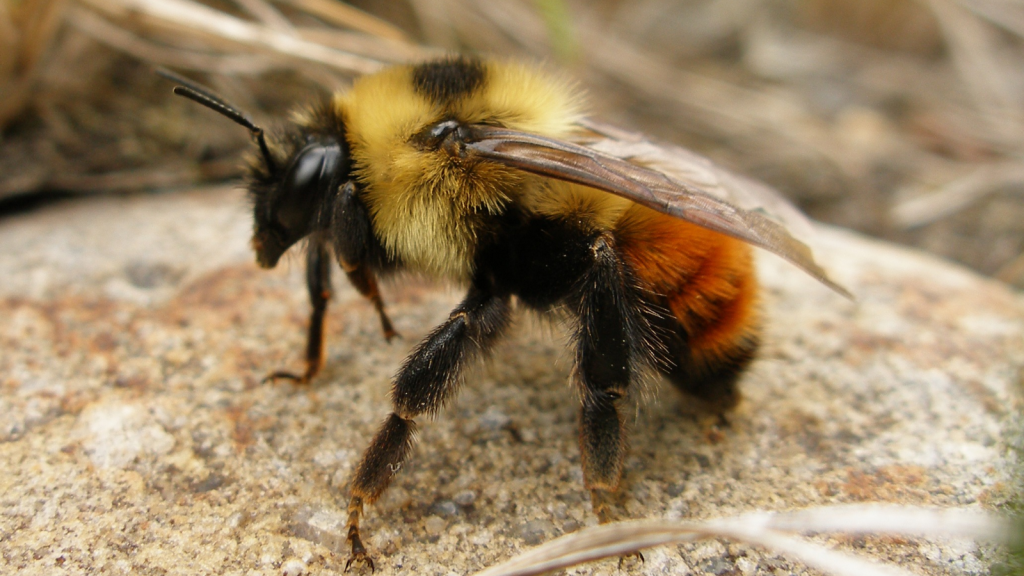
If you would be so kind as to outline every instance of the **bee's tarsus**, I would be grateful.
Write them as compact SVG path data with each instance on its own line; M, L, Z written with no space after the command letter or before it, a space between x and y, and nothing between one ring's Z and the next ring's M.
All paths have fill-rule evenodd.
M288 380L300 385L308 384L312 380L312 375L305 373L300 375L296 373L280 370L267 374L261 381L262 384L273 383L279 380Z
M641 565L645 564L645 559L641 551L630 552L619 557L618 565L619 571L631 569L637 562Z

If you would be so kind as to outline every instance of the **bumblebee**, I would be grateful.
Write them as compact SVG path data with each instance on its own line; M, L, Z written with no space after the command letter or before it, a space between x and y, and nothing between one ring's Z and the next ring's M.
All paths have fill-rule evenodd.
M288 248L306 238L307 280L312 306L304 373L276 372L270 375L308 383L322 365L324 316L331 291L330 262L336 260L357 290L375 305L387 340L396 335L378 291L378 277L408 270L466 285L466 298L411 353L392 382L392 411L363 454L350 483L348 531L352 562L373 566L359 526L365 509L382 495L411 451L416 417L438 413L456 394L464 367L491 348L509 326L517 307L562 315L570 320L574 367L570 378L580 400L579 440L584 480L599 520L612 519L611 500L620 482L626 448L623 403L645 373L657 372L687 393L722 411L738 402L737 379L757 352L761 322L751 245L782 256L838 292L849 295L816 264L810 250L790 233L786 223L799 220L795 211L770 189L729 173L685 149L657 143L585 118L581 95L571 84L523 63L452 57L420 64L391 67L357 80L351 89L297 113L286 131L270 136L238 110L204 88L178 77L175 91L228 117L252 131L260 151L250 160L248 186L254 205L253 245L259 265L271 269Z

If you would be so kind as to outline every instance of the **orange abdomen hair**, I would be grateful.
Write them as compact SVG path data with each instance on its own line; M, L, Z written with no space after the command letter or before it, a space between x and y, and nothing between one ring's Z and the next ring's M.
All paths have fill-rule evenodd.
M661 213L634 206L617 222L614 232L618 249L657 304L669 310L678 326L678 346L667 343L677 374L671 376L688 380L735 378L752 358L759 342L760 322L757 298L757 283L752 257L752 248L744 242ZM677 382L686 389L688 384ZM718 386L714 381L707 385Z

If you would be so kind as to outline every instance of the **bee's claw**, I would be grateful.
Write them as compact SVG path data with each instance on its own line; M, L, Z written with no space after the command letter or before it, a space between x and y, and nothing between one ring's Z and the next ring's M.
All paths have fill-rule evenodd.
M310 375L307 374L301 375L286 371L273 371L261 380L261 385L270 382L274 382L279 379L289 380L299 385L304 385L309 383L311 379Z
M645 564L645 559L643 555L640 551L630 553L619 556L618 568L621 570L635 568L637 560L640 565Z
M349 558L346 562L344 572L348 572L351 565L361 563L367 565L370 569L371 573L375 571L375 566L372 558L368 555L359 535L358 527L354 525L349 527L349 534L348 538L351 543L352 552Z
M374 563L368 554L364 550L360 552L353 552L353 553L346 562L344 572L347 573L352 565L361 563L367 565L370 569L371 573L375 572L375 567Z
M379 311L382 329L386 342L391 343L396 338L401 338L401 336L394 328L388 316L384 313L382 307Z

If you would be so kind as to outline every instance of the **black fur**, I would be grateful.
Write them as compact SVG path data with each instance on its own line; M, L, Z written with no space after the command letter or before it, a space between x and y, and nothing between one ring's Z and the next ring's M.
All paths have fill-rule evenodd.
M561 303L569 295L594 261L591 249L596 233L589 229L557 218L528 218L511 210L500 224L504 233L495 237L479 252L477 268L494 276L495 289L508 291L517 295L524 304L539 311L545 311Z
M601 516L606 519L605 495L618 485L626 447L625 430L616 405L645 366L653 362L645 352L656 340L632 272L615 250L612 237L595 232L573 218L531 218L513 210L488 222L491 233L478 252L475 278L465 299L442 324L417 346L397 375L392 391L393 414L372 442L354 475L349 526L354 558L365 558L365 551L358 549L361 502L375 499L391 479L394 469L402 463L391 455L406 455L404 440L390 431L397 428L396 419L404 422L420 414L437 412L453 396L465 365L480 352L486 352L511 321L510 297L515 294L524 305L545 311L561 305L576 319L576 366L573 374L582 398L580 444L583 455L584 476L596 502L601 502Z
M618 485L621 475L626 446L624 431L620 415L616 406L617 398L605 393L589 394L581 407L580 428L580 445L585 484L589 489L614 490Z
M335 252L342 262L355 266L367 266L378 272L389 272L401 264L389 257L373 230L369 213L364 203L359 197L357 188L354 182L348 181L341 186L339 193L332 203L329 231Z
M580 425L580 446L585 484L591 491L595 509L603 521L608 519L608 509L603 506L603 493L616 489L622 474L622 465L626 450L626 433L617 405L639 373L652 361L646 352L655 341L653 331L644 314L643 297L636 289L631 270L614 249L612 237L600 236L594 239L590 247L591 265L575 285L568 299L576 319L575 341L576 347L574 377L582 398Z
M247 187L253 202L255 224L254 237L258 263L264 267L273 267L288 248L309 234L323 229L330 223L326 209L337 188L349 178L350 164L344 124L335 107L325 100L309 110L311 121L308 126L293 127L273 138L275 146L267 152L267 156L254 158L250 165Z
M324 318L328 302L332 292L330 268L331 262L326 244L320 236L310 240L307 250L307 287L313 309L311 315L307 346L307 380L313 376L322 365L323 353L323 338Z
M495 297L489 293L473 289L446 322L433 331L408 358L397 377L391 393L394 411L374 439L357 468L351 489L353 497L368 502L374 501L386 487L408 453L409 435L402 432L412 425L412 418L425 412L433 413L440 409L456 390L465 363L483 348L487 348L508 324L510 319L510 308L508 298ZM350 531L358 522L357 514L350 522Z
M375 275L369 266L360 266L352 269L345 270L346 275L350 282L357 291L372 302L378 314L385 339L389 342L398 335L386 313Z
M309 382L319 371L323 363L324 339L324 323L326 311L332 290L330 268L331 264L329 250L326 242L322 235L317 234L310 237L307 248L306 275L307 287L312 308L308 330L306 353L306 370L301 375L281 370L273 372L265 378L269 380L281 378L304 383Z
M511 311L508 298L493 297L490 293L474 289L452 313L449 319L430 334L407 359L396 379L392 393L392 399L395 411L404 417L410 418L425 412L434 413L442 407L455 391L462 371L466 363L479 349L487 347L509 323Z
M485 67L478 60L462 57L457 57L420 64L413 69L413 84L416 91L438 105L447 107L479 90L483 85L486 79Z
M353 492L359 494L362 501L373 503L388 486L407 456L412 446L412 438L415 427L413 422L391 414L373 439L357 469L352 485Z
M760 345L760 340L756 332L736 342L734 346L718 357L711 363L699 362L693 357L686 333L678 327L672 336L667 338L668 356L673 362L659 366L661 372L676 386L681 390L708 403L710 408L721 412L735 406L740 401L740 393L737 385L739 378L755 357Z
M323 336L324 317L331 291L330 268L330 247L332 247L350 282L361 294L372 302L378 313L385 338L389 341L397 335L385 311L383 302L377 284L374 270L386 272L394 269L398 263L388 257L379 240L373 233L369 214L357 194L355 185L350 181L342 185L336 195L323 201L322 214L316 227L317 231L310 235L307 256L307 285L313 310L311 315L307 343L306 361L307 367L302 375L279 369L267 375L267 379L284 378L307 384L316 374L322 366L324 341Z
M254 167L254 179L249 186L254 198L255 244L259 265L268 268L274 267L281 256L289 247L310 234L324 228L324 208L348 173L347 145L331 137L314 138L292 155L290 163L281 171L262 177Z
M607 238L600 237L594 240L591 250L592 265L574 288L570 299L578 324L575 337L577 342L576 365L585 393L617 389L620 395L631 380L635 365L643 361L638 355L639 344L654 340L644 331L650 331L641 313L636 309L639 299L636 294L631 294L628 275L624 270L625 265L616 255Z
M364 453L352 480L348 526L352 555L345 568L359 560L373 567L358 532L364 503L372 503L386 490L411 450L416 415L438 412L455 394L467 363L489 350L510 323L512 298L540 312L565 311L574 323L574 380L581 399L580 438L584 477L596 513L604 522L621 476L627 435L618 405L645 370L652 365L686 392L728 408L737 399L736 379L752 358L758 343L754 336L742 341L708 364L692 356L686 331L664 308L663 298L645 291L616 247L614 235L591 228L586 218L569 215L546 217L525 214L512 203L496 214L485 211L463 215L475 236L474 274L468 294L447 320L417 346L397 374L392 391L393 410ZM395 336L376 283L377 275L399 270L403 264L387 253L374 231L370 213L352 176L346 130L340 108L326 101L308 112L308 121L278 136L269 148L260 129L243 114L206 89L186 86L182 93L248 128L256 136L262 152L250 166L249 189L254 202L255 228L253 242L260 265L271 268L291 245L308 236L307 282L312 308L306 354L307 370L302 377L279 371L272 375L307 381L319 370L323 356L323 324L331 290L329 262L332 250L354 287L376 306L386 338ZM416 92L446 112L411 138L409 143L425 151L443 151L460 158L470 128L460 124L452 110L459 102L487 87L487 69L478 60L456 57L413 66L411 79Z
M364 204L358 196L355 184L351 181L344 184L334 202L329 230L332 237L335 252L350 282L361 294L372 302L378 313L385 338L390 342L397 334L385 311L374 271L386 273L392 271L398 264L395 260L389 257L373 231L369 214Z

